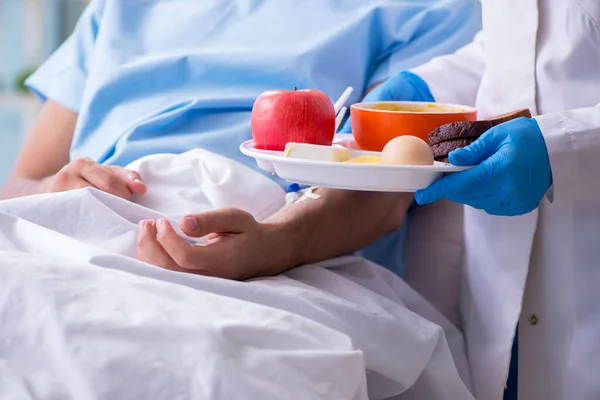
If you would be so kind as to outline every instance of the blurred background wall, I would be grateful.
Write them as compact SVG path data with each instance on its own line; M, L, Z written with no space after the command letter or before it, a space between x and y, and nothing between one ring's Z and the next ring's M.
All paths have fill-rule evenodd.
M26 134L34 121L40 105L36 99L25 91L22 85L25 78L51 54L71 33L79 17L86 5L87 0L0 0L0 186L3 185L11 169Z

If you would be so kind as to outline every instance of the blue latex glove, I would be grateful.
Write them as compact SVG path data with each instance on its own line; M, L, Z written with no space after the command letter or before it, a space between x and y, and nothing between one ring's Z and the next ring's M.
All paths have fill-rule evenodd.
M544 138L536 120L527 118L520 118L499 125L489 130L471 145L454 151L449 154L449 162L458 166L478 165L472 169L462 172L450 174L438 180L427 188L416 192L415 199L419 204L428 204L443 198L484 210L489 214L507 216L526 214L536 209L551 185L552 177L550 162Z
M417 75L408 71L403 71L382 83L370 92L361 102L389 101L414 101L433 102L435 101L426 82ZM350 117L339 131L341 133L352 133Z

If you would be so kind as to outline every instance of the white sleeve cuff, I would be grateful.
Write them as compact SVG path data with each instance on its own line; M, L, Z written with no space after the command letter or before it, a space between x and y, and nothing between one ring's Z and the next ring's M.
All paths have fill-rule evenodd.
M568 122L565 116L561 114L546 114L535 118L539 125L545 140L550 162L552 174L552 184L546 195L547 199L552 203L556 198L560 199L563 196L570 196L577 188L577 155L572 138L572 133L568 127Z

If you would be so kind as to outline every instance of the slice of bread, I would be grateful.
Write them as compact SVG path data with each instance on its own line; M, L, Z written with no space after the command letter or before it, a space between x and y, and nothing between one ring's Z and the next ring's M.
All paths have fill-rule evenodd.
M500 115L494 118L488 120L474 121L465 121L447 124L439 127L430 132L428 136L428 143L432 149L433 154L436 161L448 162L447 156L452 151L462 147L466 147L482 135L488 130L495 126L514 119L522 117L531 118L531 114L528 108L515 111Z

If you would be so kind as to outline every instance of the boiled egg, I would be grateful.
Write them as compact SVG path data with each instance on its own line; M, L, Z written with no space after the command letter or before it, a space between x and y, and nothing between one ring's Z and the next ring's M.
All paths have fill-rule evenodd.
M429 145L423 140L417 137L408 135L404 135L395 138L389 141L382 150L381 157L382 164L393 165L434 165L434 159L432 151Z

